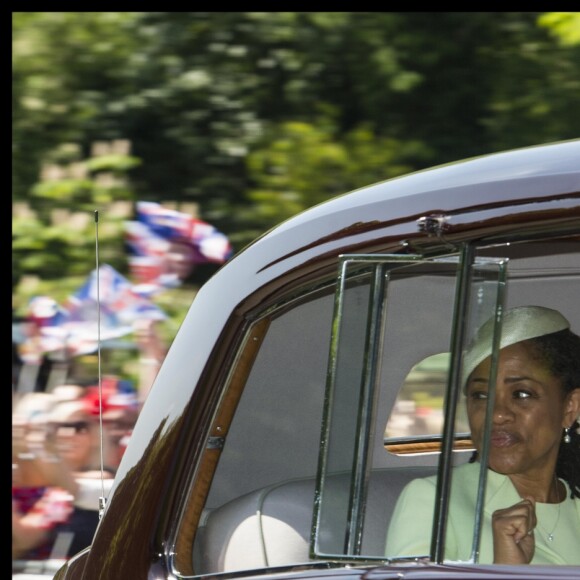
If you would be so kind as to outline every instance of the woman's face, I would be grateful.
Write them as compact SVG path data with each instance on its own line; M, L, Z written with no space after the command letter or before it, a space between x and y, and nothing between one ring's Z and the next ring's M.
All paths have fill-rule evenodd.
M570 426L574 419L574 406L577 402L578 394L565 396L559 380L547 370L542 362L533 357L530 345L520 342L502 349L499 354L497 381L490 437L489 465L494 471L504 474L523 474L534 477L553 472L564 427ZM475 447L480 451L482 447L491 357L487 357L472 373L467 384L467 412Z

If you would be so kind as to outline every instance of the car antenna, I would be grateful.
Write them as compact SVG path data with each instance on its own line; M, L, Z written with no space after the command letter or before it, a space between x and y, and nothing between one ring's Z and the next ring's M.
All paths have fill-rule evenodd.
M102 395L101 355L101 340L100 323L101 315L100 292L99 252L98 228L99 214L98 210L94 210L95 230L95 250L96 272L96 290L97 312L97 349L98 371L98 389L99 411L100 456L101 490L101 495L99 498L99 521L104 513L106 502L104 488L104 473L103 422Z

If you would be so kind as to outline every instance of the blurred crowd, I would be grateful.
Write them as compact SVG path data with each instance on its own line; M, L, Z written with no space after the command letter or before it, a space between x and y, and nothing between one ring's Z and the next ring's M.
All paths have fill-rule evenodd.
M227 237L207 223L191 215L151 202L137 202L135 220L125 222L130 279L126 278L108 264L101 265L63 305L48 296L36 296L31 299L22 327L21 340L15 340L13 329L12 560L19 561L67 559L91 544L102 507L101 498L106 499L141 409L167 351L157 327L168 317L151 299L154 295L180 285L199 264L223 264L233 252ZM94 353L102 342L132 334L132 343L139 352L137 386L116 376L96 377L88 382L74 377L74 360L86 353Z
M91 381L67 381L42 390L20 392L13 386L12 437L12 561L67 559L89 545L99 520L99 512L102 507L101 498L107 497L140 411L165 354L165 348L151 320L136 325L135 341L139 348L139 384L135 387L130 381L114 376L104 376Z

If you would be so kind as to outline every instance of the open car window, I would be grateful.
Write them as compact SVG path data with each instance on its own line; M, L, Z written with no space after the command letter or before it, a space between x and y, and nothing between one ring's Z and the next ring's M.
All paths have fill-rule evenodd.
M445 395L448 381L451 358L450 351L426 356L412 367L403 382L387 420L384 436L385 447L389 452L402 455L408 455L416 453L426 453L439 448L443 431ZM472 449L465 406L461 405L457 408L455 449Z
M476 464L472 489L475 508L464 522L469 546L460 553L447 539L447 524L458 494L454 486L454 469L468 466L474 450L466 424L465 399L462 389L462 353L477 328L492 315L501 322L501 310L518 304L546 304L574 314L580 281L578 243L577 239L466 247L463 253L439 258L375 255L342 256L339 275L291 296L285 301L254 316L228 375L228 386L217 409L201 466L193 476L189 506L179 523L174 567L188 577L307 564L324 567L329 562L458 562L474 564L481 563L483 494L486 475ZM403 527L393 526L395 507L406 485L418 479L431 481L432 506L407 520L424 531L422 546L389 541L408 537Z
M463 402L458 395L460 360L448 353L461 351L462 338L502 307L507 260L478 258L471 267L462 267L460 256L431 259L409 256L354 255L342 257L335 306L326 409L317 495L319 502L314 529L313 552L321 558L358 558L373 559L436 558L430 544L444 546L443 534L438 534L438 521L444 524L451 487L452 467L468 461L473 450L468 434ZM421 523L425 530L425 541L417 552L417 546L394 542L398 552L389 553L386 535L396 502L404 486L417 477L431 477L441 501L431 503ZM436 379L428 387L417 385L418 370L437 363ZM474 514L471 528L475 543L478 518ZM444 434L451 443L445 455L440 455L444 445ZM438 466L443 477L436 479ZM435 505L443 508L436 514Z

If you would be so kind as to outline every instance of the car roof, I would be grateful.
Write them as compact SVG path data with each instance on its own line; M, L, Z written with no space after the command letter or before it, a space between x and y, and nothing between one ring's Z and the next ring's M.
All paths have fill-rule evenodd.
M477 195L482 184L493 199L495 190L505 191L502 184L536 180L544 182L544 178L550 178L553 185L548 193L566 193L578 190L580 173L580 139L566 141L489 154L458 161L422 170L373 184L342 195L319 205L289 220L286 225L291 226L293 222L311 219L319 213L330 214L341 209L346 203L350 210L354 206L427 194L445 203L448 190L462 189L467 202L477 203L477 199L471 200L473 194ZM512 197L527 196L531 194L512 188Z
M485 156L418 172L371 185L337 197L305 211L272 229L229 260L200 288L169 350L155 382L163 384L164 393L154 385L141 415L151 415L150 425L158 425L158 416L167 414L168 423L179 416L208 361L219 360L221 349L228 349L236 327L255 316L255 309L264 310L281 298L286 299L291 285L309 284L323 273L335 277L338 255L358 250L377 252L403 250L400 242L410 235L422 239L429 237L418 231L417 218L439 212L454 212L469 238L472 225L483 218L493 220L500 215L504 229L510 230L518 220L505 222L506 207L514 214L529 212L531 206L543 220L545 205L556 199L570 197L569 203L558 203L560 213L577 225L580 219L580 139ZM187 373L173 372L185 359L192 363ZM141 421L136 430L146 429L147 421ZM518 221L525 225L530 217ZM150 439L144 434L143 441Z
M290 255L301 247L323 243L328 239L335 239L343 234L350 235L359 230L392 224L408 216L421 215L431 212L452 212L471 211L504 205L521 204L541 197L558 196L580 192L580 139L576 139L481 156L423 170L370 185L336 197L304 211L275 227L244 250L259 253L257 248L268 242L269 253L279 247L281 255ZM279 243L274 243L275 238L280 238ZM273 254L270 259L276 261Z
M432 213L472 213L492 208L523 205L543 199L556 198L580 193L580 139L576 139L487 155L460 161L420 171L377 183L343 194L304 211L273 228L236 255L223 269L235 268L238 262L243 262L242 272L256 273L302 252L301 260L308 259L308 250L318 248L311 253L331 252L348 244L357 244L356 236L364 237L366 232L387 228L403 221L415 223L418 217Z

